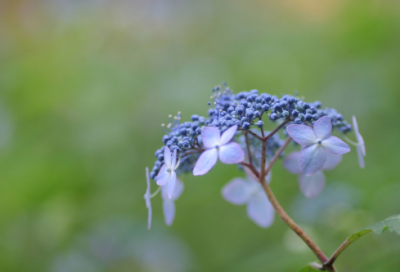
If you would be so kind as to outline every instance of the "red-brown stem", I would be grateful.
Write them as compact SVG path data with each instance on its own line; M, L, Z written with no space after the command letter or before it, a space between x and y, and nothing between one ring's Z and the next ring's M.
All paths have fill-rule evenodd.
M267 141L270 138L276 133L284 126L290 122L291 121L293 120L290 119L286 119L285 121L281 123L281 124L265 137L263 137L263 141Z
M365 231L358 234L358 236L354 237L355 236L350 236L350 237L346 239L346 241L342 243L342 244L333 254L325 264L324 262L324 267L332 266L333 264L342 252L351 244L359 238L371 232L371 230L365 230Z
M275 210L286 224L300 237L315 254L322 264L325 264L328 260L326 256L313 240L307 234L307 233L296 224L285 211L279 203L265 178L266 175L270 170L283 151L291 141L291 138L289 137L276 153L270 163L266 170L265 167L261 167L260 181L268 198ZM272 133L265 137L262 143L262 155L261 166L265 165L266 159L266 140L273 135ZM323 269L330 272L336 272L335 268L331 265L324 265ZM280 127L285 126L283 122ZM277 130L276 128L275 134Z
M246 143L248 156L249 164L252 165L252 158L250 150L250 146L249 142L248 133L244 131L244 134Z
M261 137L255 133L250 130L245 131L258 139L258 140L263 141L263 140L265 138Z

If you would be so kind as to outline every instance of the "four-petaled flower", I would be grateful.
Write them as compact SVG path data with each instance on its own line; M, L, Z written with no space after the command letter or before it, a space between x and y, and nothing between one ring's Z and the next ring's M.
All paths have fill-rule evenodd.
M236 125L226 130L221 136L220 130L216 127L205 127L201 134L203 144L206 149L201 155L198 160L193 170L193 175L197 176L199 175L203 175L210 171L217 161L219 156L220 161L226 164L236 164L241 162L245 159L245 154L239 144L235 142L230 142L234 135L237 129Z
M178 179L176 179L176 184L171 198L168 194L170 189L165 186L161 187L161 192L163 200L163 210L166 224L170 226L173 222L175 215L175 200L181 195L184 188L184 186L182 182Z
M144 197L146 204L146 206L148 210L148 229L152 228L151 227L152 215L151 198L150 183L149 171L147 167L146 169L146 173L147 185L147 189L145 194Z
M161 186L166 186L169 199L170 197L171 199L175 188L177 177L176 178L176 173L175 171L177 167L176 162L177 153L176 148L173 153L174 154L171 154L170 149L166 146L165 145L164 154L164 164L161 168L159 173L156 179L157 184Z
M305 125L288 125L287 130L288 134L292 137L295 142L299 143L302 147L300 154L300 168L304 175L311 175L322 169L327 159L327 152L332 153L337 155L341 155L350 152L350 147L340 139L334 136L331 136L332 126L330 117L324 116L315 122L313 129Z
M358 142L356 147L357 149L357 151L359 162L360 167L363 168L365 167L365 163L364 158L366 156L366 152L365 145L363 138L359 132L358 127L357 121L355 116L353 116L353 125L355 134L357 141Z
M265 228L271 226L274 220L274 209L267 197L263 189L261 184L249 176L247 180L240 178L235 178L227 184L222 188L222 195L224 199L231 203L236 205L240 205L247 204L247 213L250 219L254 222L259 226ZM270 181L270 176L267 175L267 180L269 184ZM248 173L251 171L245 171Z
M298 174L298 178L300 189L305 196L309 198L315 197L319 195L322 191L325 185L325 177L322 171L318 171L311 175L307 176L303 174L300 168L300 161L299 163L300 152L296 151L288 155L285 159L283 163L284 167L289 171L294 174ZM336 155L331 153L327 153L326 161L321 170L332 170L340 163L342 159L342 155Z

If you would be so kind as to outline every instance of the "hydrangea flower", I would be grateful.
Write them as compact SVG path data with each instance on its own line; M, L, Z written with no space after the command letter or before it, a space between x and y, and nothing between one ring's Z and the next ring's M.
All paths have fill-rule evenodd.
M175 215L175 200L177 200L182 193L184 188L184 186L182 182L178 179L176 179L176 184L173 192L172 197L169 197L169 187L165 186L161 187L161 193L163 200L163 210L165 221L167 225L171 225L173 222Z
M170 197L171 199L176 185L176 179L177 181L176 173L175 171L177 167L176 162L177 153L175 149L172 155L170 149L166 146L164 150L164 164L161 168L161 169L156 179L156 181L159 186L163 186L166 185L168 189L167 191L169 199Z
M294 174L298 174L298 178L300 189L306 197L311 198L318 196L322 191L325 186L325 177L322 170L331 170L335 168L342 160L342 155L336 155L331 153L327 153L326 161L321 170L314 173L314 174L307 176L303 174L300 168L300 163L299 158L301 153L297 151L293 152L286 157L283 163L284 167L289 171Z
M152 215L151 198L150 184L149 171L147 167L146 169L146 173L147 185L147 189L145 194L144 197L146 204L146 206L148 210L148 227L149 231L151 227Z
M353 125L355 134L357 141L357 145L356 145L359 163L360 167L363 168L365 167L365 163L364 158L366 156L366 152L365 145L363 138L359 132L358 127L357 121L355 116L353 116Z
M300 154L300 168L304 175L311 175L322 169L327 159L327 153L332 153L337 155L341 155L350 152L350 147L340 139L334 136L331 136L332 126L330 117L325 116L315 121L313 129L305 125L290 125L287 127L287 131L290 136L295 142L299 143L302 147Z
M233 204L238 205L242 205L247 204L247 213L250 219L260 227L265 228L271 226L274 220L274 209L267 197L260 183L255 180L249 176L247 179L239 178L235 178L224 186L222 189L222 195L224 199ZM268 183L270 182L270 178L267 176Z
M236 164L242 162L245 158L245 154L239 144L235 142L230 142L234 135L237 130L237 126L235 125L228 129L221 135L219 128L215 127L205 127L202 132L201 136L203 144L206 149L201 155L197 161L195 166L193 170L193 175L197 176L199 175L203 175L210 171L215 164L219 158L222 163L229 164Z

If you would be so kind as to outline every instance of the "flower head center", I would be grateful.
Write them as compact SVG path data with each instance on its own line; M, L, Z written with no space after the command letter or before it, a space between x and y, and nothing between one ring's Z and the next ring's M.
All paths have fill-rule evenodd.
M215 147L217 150L221 147L219 145L215 145Z
M322 144L322 140L320 139L318 139L317 143L320 144Z
M167 168L166 171L169 173L171 173L172 169L171 168Z

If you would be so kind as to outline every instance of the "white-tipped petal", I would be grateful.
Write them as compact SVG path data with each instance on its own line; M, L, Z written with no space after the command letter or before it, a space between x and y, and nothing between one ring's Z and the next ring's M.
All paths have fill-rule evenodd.
M193 170L193 175L197 176L207 174L205 173L209 172L216 163L218 159L218 153L217 149L213 148L214 149L209 149L205 151L202 153L197 161L195 166Z
M235 178L224 186L222 189L222 195L224 199L233 204L238 205L242 205L246 203L249 200L250 194L249 186L247 182L240 178Z
M309 146L303 148L300 153L300 167L304 175L311 175L320 170L321 170L326 161L326 153L323 147L318 144L313 145Z
M239 144L235 142L233 142L220 146L219 153L219 155L220 161L226 164L236 164L241 162L244 161L245 157L245 153L244 152Z
M294 125L290 125L287 127L287 131L291 138L296 142L303 146L306 146L317 143L317 139L314 133L313 129L305 125L298 125L292 124Z
M274 209L267 197L263 191L262 191L255 193L251 198L247 206L247 213L250 219L254 222L259 226L263 228L267 228L267 227L271 226L274 220Z
M236 125L231 127L227 130L221 135L220 144L220 145L224 145L228 143L233 137L234 136L236 131L237 131L237 127Z
M302 175L299 175L299 182L300 188L303 194L308 198L310 198L318 196L322 191L325 185L325 177L321 170L309 176Z
M201 134L202 140L204 147L208 149L213 148L214 148L218 145L220 145L220 130L216 127L204 127Z
M168 172L168 167L165 163L161 168L156 178L156 183L160 186L162 186L168 183L169 180L171 175L169 171Z
M319 119L315 122L313 127L314 133L317 138L318 139L322 140L326 139L331 135L332 127L331 121L330 117L326 116L323 117Z

